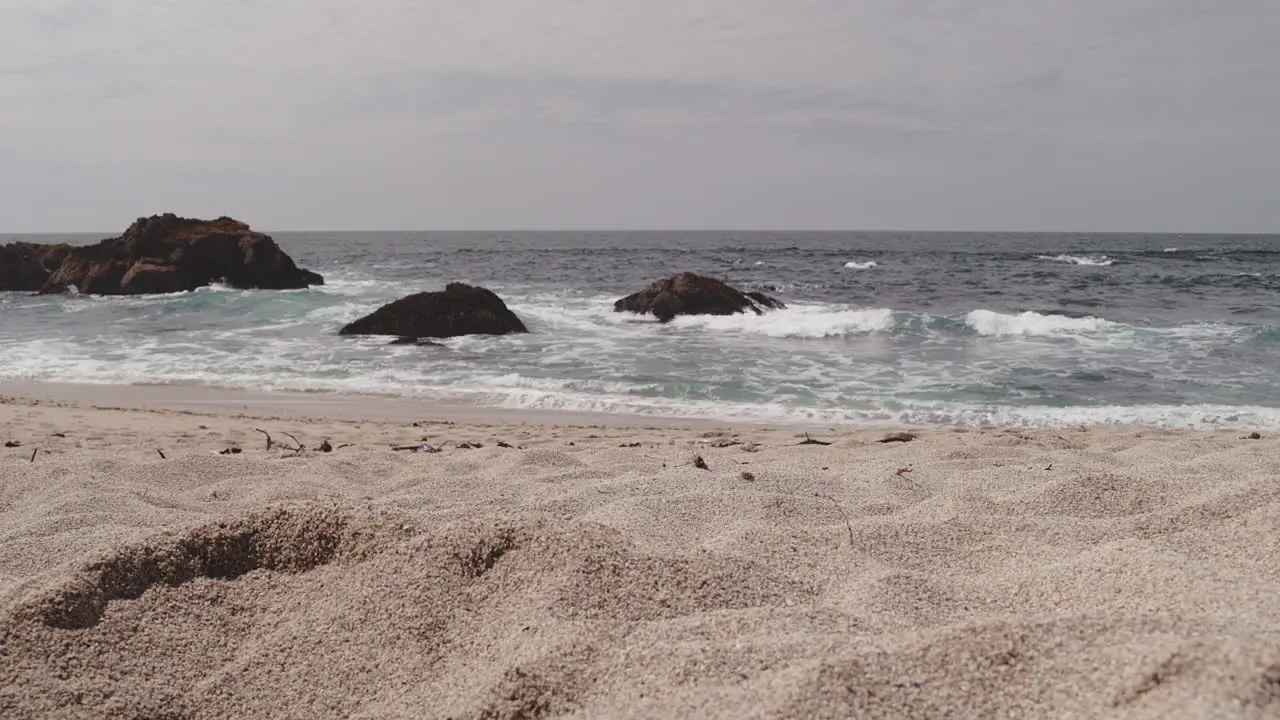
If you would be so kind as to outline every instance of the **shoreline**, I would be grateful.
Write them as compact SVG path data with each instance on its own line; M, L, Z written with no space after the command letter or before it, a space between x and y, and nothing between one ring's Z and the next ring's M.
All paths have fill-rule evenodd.
M912 430L917 432L1014 430L1034 433L1072 431L1076 429L1186 432L1200 435L1266 433L1266 428L1245 425L1233 426L1186 428L1134 423L1089 423L1047 426L1005 425L919 425L788 419L682 417L666 415L521 408L443 402L425 398L335 391L263 390L188 384L125 384L0 380L0 400L10 398L29 404L57 402L93 409L148 411L162 410L213 416L235 416L386 423L416 422L469 424L478 426L517 425L560 427L604 427L618 429L724 430L765 431L778 430L843 432Z
M741 427L761 429L833 429L839 426L827 423L763 422L750 419L724 420L653 415L517 408L443 403L427 399L396 396L323 391L255 390L179 384L129 385L32 381L0 381L0 396L32 402L66 402L99 409L164 410L211 415L238 415L360 422L452 422L486 426L513 424L579 427L710 429Z

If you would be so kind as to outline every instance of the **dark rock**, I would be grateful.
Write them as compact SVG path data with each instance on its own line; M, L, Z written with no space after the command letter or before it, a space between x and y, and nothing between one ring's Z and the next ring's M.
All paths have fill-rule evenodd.
M524 324L503 302L499 297L487 289L459 283L450 283L444 291L419 293L402 298L379 309L367 316L348 324L338 332L342 335L398 335L397 343L415 342L421 338L444 338L473 334L496 335L529 332Z
M13 244L0 249L0 290L38 290L43 293L57 293L72 288L87 294L152 294L193 290L219 280L237 288L296 289L324 283L321 275L299 268L267 235L252 231L247 224L225 217L210 221L184 218L166 214L136 220L121 237L107 239L89 246ZM38 288L34 283L43 276Z
M185 279L176 267L169 265L159 265L141 261L134 264L125 274L120 282L121 292L126 295L145 294L155 294L179 292L187 289Z
M60 265L72 248L67 244L45 245L23 242L19 242L0 247L0 291L36 292L42 288L50 276Z
M756 302L761 307L769 309L785 309L785 304L778 300L761 292L754 291L744 293L746 296Z
M758 292L744 293L718 280L687 272L683 272L670 278L658 281L639 292L617 301L614 307L615 312L627 311L640 314L651 313L664 323L679 315L728 315L742 313L749 310L759 315L766 309L782 309L786 306L779 300Z

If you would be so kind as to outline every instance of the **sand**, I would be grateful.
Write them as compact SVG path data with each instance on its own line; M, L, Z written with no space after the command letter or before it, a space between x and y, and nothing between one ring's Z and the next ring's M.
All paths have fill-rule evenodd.
M22 443L0 451L0 718L469 718L836 717L1183 718L1280 716L1280 438L1139 429L921 431L912 443L877 443L889 430L807 429L830 446L804 444L797 428L562 426L499 410L463 423L345 420L208 405L201 409L100 409L92 402L6 398L0 404L0 440ZM294 435L307 449L270 448L258 428L291 447ZM426 438L441 452L393 451Z

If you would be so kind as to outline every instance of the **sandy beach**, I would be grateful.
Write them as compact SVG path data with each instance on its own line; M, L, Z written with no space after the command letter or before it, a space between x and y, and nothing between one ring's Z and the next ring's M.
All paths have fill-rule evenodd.
M162 402L163 388L80 390L31 386L0 401L0 491L0 718L243 718L860 717L1175 718L1280 717L1280 440L1233 431L1199 432L1125 428L922 430L910 442L879 442L898 429L782 428L587 418L472 409L464 412L370 399L327 406L324 398L247 399L212 390ZM427 441L436 452L401 451Z

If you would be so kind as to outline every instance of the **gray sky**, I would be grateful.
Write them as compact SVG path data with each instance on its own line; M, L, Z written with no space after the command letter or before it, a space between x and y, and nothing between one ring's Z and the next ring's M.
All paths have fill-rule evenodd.
M395 229L720 228L1280 231L1280 0L503 0L0 0L0 231L117 231L139 216L168 210L195 216L233 215L263 229Z

